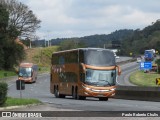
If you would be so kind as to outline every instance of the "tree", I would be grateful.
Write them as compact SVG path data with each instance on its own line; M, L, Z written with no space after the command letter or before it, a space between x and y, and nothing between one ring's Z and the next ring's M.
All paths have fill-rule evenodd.
M6 29L6 28L8 25L9 15L5 8L3 8L5 7L0 4L0 32L3 33L1 32L5 33Z
M4 58L4 53L5 55L3 48L7 40L6 39L7 34L6 33L7 30L6 29L8 25L9 14L8 13L4 7L0 4L0 44L1 42L0 47L0 69L2 69L5 61Z
M66 50L80 48L85 47L85 43L81 42L80 42L77 40L64 40L66 41L62 41L60 44L59 50Z
M39 25L41 21L37 19L37 18L33 13L31 10L29 10L28 6L24 5L23 3L19 2L16 0L1 0L0 3L1 4L6 7L6 8L9 13L9 21L8 26L11 31L10 30L10 35L11 33L12 37L22 36L20 37L28 37L35 33L36 29L40 27ZM16 31L12 32L12 29L16 29Z
M0 69L12 69L14 66L19 64L24 58L25 52L23 46L15 42L16 38L20 36L22 37L26 37L33 36L33 34L35 31L39 26L40 20L38 20L31 10L29 10L27 6L15 0L1 0L0 3L0 43L1 41L0 48Z

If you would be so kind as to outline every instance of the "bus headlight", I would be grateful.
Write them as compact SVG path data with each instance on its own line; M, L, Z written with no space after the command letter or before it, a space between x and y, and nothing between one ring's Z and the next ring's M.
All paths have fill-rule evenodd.
M87 87L83 85L81 85L87 90L91 90L92 89Z
M111 88L113 89L109 89L112 91L116 90L116 88Z

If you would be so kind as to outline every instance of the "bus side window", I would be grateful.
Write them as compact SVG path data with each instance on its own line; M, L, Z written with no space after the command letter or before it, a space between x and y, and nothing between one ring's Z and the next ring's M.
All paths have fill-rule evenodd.
M85 80L85 73L80 73L80 79L83 83Z
M92 75L91 70L87 70L86 73L86 80L89 81L90 81L92 77L91 78Z
M79 53L79 61L80 63L84 63L84 51L80 50Z
M32 68L31 70L31 76L33 76L33 74L34 70Z

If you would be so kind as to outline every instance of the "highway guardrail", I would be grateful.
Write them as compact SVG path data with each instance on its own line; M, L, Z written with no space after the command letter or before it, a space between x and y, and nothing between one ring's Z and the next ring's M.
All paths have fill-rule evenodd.
M160 87L148 87L132 86L117 86L115 98L120 99L124 99L137 100L152 101L160 101Z

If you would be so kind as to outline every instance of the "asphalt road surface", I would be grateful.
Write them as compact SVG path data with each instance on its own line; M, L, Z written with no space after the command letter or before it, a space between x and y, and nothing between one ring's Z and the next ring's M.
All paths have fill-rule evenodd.
M122 74L119 76L118 77L117 81L117 85L124 86L135 86L135 85L129 82L129 77L134 71L139 70L140 66L139 68L139 63L135 62L130 62L132 63L129 63L121 65Z
M147 101L128 100L118 99L114 99L112 98L107 101L100 101L96 98L88 98L85 100L75 100L71 98L73 97L68 96L65 98L55 98L53 94L50 93L50 78L49 74L42 74L40 75L39 75L36 83L30 84L25 84L25 90L22 90L21 92L22 94L22 98L35 98L40 100L48 105L47 108L42 107L42 109L37 109L40 110L45 110L49 109L50 110L55 110L51 108L53 108L70 110L90 111L160 111L160 106L159 102ZM122 72L126 74L122 74L122 77L119 77L118 84L120 85L124 85L126 84L126 80L124 81L125 76L132 71L133 71L136 69L138 69L138 64L134 62L133 63L129 63L124 65L122 65ZM9 85L8 96L15 97L20 97L20 91L18 90L16 90L16 81L11 81L13 82L9 82Z

